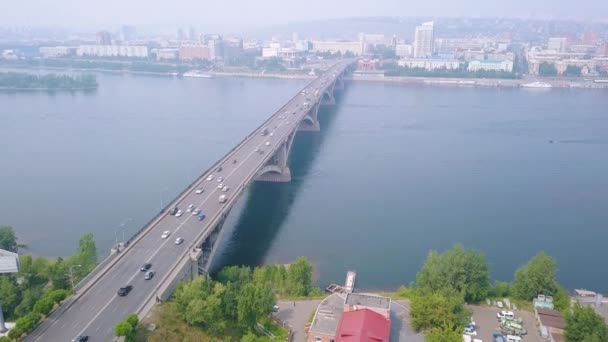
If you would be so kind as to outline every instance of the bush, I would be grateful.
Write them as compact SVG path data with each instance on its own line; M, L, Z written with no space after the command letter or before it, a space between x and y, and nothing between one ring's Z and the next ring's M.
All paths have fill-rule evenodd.
M45 297L51 299L54 303L58 303L65 299L68 295L70 293L66 290L62 289L56 289L46 294Z
M138 316L134 313L132 313L127 316L126 320L132 327L134 329L136 328L139 322Z
M121 321L116 324L116 325L114 329L115 335L116 336L120 337L124 336L125 337L130 335L133 330L133 327L126 321Z
M9 337L5 336L0 336L0 342L11 342L11 339Z
M39 300L38 300L34 306L34 311L42 315L46 316L53 308L55 304L55 301L48 297L44 297Z
M21 318L17 319L15 327L16 329L20 329L23 332L28 333L32 331L36 326L41 318L40 314L39 314L35 312L31 312Z
M9 329L8 338L11 340L18 340L24 333L24 332L21 328L15 327L13 327L10 331Z
M495 282L494 287L492 290L492 295L495 297L499 298L504 297L508 297L510 294L510 284L507 282L502 282L499 281Z

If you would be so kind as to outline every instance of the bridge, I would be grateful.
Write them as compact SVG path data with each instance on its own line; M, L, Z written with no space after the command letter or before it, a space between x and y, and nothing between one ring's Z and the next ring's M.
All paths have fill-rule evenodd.
M221 239L223 223L240 196L252 181L275 182L287 182L291 180L288 158L296 134L300 131L314 132L321 129L317 116L321 106L335 104L335 92L344 88L343 77L354 61L341 61L331 67L292 98L280 109L189 186L158 215L147 224L122 248L117 250L76 286L75 294L46 319L41 324L36 330L26 337L25 341L70 341L78 335L89 335L91 341L109 341L113 339L115 324L133 311L143 318L157 302L167 300L178 283L202 275L207 275L216 251L215 244ZM144 263L151 263L156 275L147 281L140 269ZM128 284L134 288L127 296L117 296L117 290ZM187 210L190 205L205 215L204 220ZM184 213L180 216L172 215L171 210L177 206ZM179 244L174 243L177 237L183 238L184 242ZM171 232L168 238L161 237L165 231Z

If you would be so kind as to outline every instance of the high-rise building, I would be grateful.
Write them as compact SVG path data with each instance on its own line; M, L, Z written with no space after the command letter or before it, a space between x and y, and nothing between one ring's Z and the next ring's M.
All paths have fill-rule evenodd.
M123 26L122 27L122 40L126 42L134 41L137 37L136 30L135 26L125 25Z
M97 39L98 46L99 45L111 45L112 41L112 38L110 32L104 31L100 31L96 33Z
M548 42L547 49L550 50L558 52L566 52L567 38L563 37L551 37L553 38L549 38Z
M414 52L414 58L428 58L432 57L433 53L434 35L434 24L431 20L431 22L426 22L419 26L415 27Z
M198 39L198 35L197 37L196 31L194 27L190 27L189 30L188 35L188 39L191 41L197 41Z

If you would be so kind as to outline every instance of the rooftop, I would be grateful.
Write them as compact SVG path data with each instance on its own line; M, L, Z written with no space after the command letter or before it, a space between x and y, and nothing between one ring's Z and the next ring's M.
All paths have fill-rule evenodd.
M310 332L329 335L334 335L343 312L344 302L344 296L338 293L334 293L327 297L319 304L311 325Z
M336 342L368 342L372 341L381 342L388 342L390 335L390 321L381 315L369 309L363 309L359 310L346 312L342 315L336 334Z
M556 328L561 329L565 329L565 322L560 312L555 310L539 309L537 311L539 320L543 326Z
M18 272L18 268L19 264L18 254L8 251L0 249L0 273L14 273Z
M363 306L372 308L376 308L388 310L390 309L391 298L384 297L372 294L358 293L348 293L344 304L350 305Z

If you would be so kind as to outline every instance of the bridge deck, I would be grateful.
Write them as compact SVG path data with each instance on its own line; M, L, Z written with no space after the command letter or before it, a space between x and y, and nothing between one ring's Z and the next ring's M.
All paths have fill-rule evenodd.
M69 304L50 317L35 331L27 337L25 341L69 341L77 335L89 335L92 341L107 341L112 339L114 325L130 312L141 312L141 308L148 307L161 283L170 282L171 271L181 262L182 263L195 243L212 231L219 217L227 213L241 191L272 156L280 144L290 137L307 114L303 107L303 102L309 102L311 108L319 101L326 89L332 87L336 77L341 75L350 62L341 62L331 68L320 77L309 84L305 89L319 89L319 96L298 94L219 162L223 168L222 172L211 171L214 177L210 182L206 180L208 174L201 175L195 185L172 203L184 211L183 217L176 217L165 214L153 222L104 270L87 282ZM143 273L139 269L145 262L150 262L156 274L152 280L144 280ZM185 211L190 203L208 216L200 222L197 217ZM118 288L127 284L133 285L133 290L125 298L116 295ZM231 188L227 193L220 191L217 180L220 176L224 178L223 183ZM229 197L228 203L219 203L218 198L223 194ZM261 132L266 126L273 136L261 136ZM178 246L174 243L176 237L183 237L186 241ZM167 239L161 239L161 235L166 229L172 233ZM202 187L206 190L201 194L196 194L195 190ZM255 148L264 149L264 154L257 153Z

